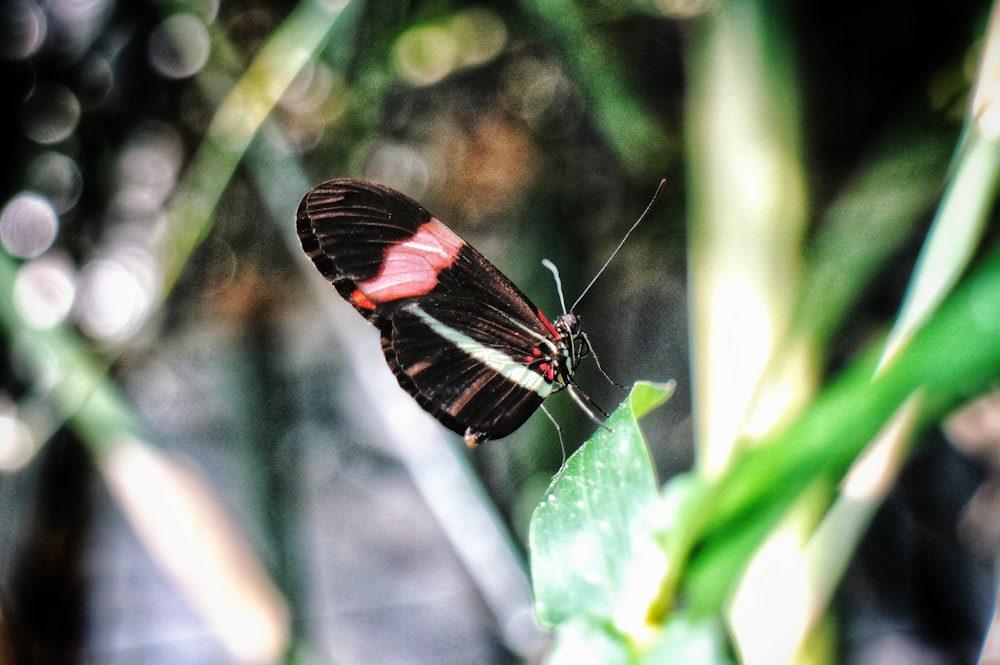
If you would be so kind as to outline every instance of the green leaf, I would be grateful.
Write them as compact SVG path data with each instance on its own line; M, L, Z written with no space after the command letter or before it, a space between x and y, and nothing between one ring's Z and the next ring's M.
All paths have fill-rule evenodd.
M721 621L713 618L695 619L682 615L677 615L665 626L656 643L644 653L639 662L643 665L730 665L735 661L730 654L730 647L726 631Z
M997 188L1000 183L1000 142L994 138L981 136L978 131L970 131L955 163L955 170L920 256L899 316L889 335L882 363L891 358L913 335L930 316L966 269L980 242L994 205Z
M683 584L687 606L701 613L716 613L730 593L733 581L763 538L808 485L822 476L839 481L863 450L911 395L920 394L919 426L937 422L958 405L996 386L1000 372L1000 248L995 248L941 304L890 365L874 378L876 353L862 354L793 421L758 441L756 446L743 452L713 488L703 507L704 522L698 525L700 536L689 552L696 549L685 567Z
M607 625L581 620L574 620L561 625L556 632L553 646L546 658L546 665L634 665L636 661L624 640Z
M537 617L543 625L554 626L573 618L588 617L599 622L611 620L621 599L631 566L654 547L645 516L658 497L657 480L637 419L669 398L675 386L671 384L637 383L630 395L594 436L572 455L555 478L532 517L529 529L529 542Z
M659 631L651 643L642 647L627 639L609 625L583 619L574 619L559 626L555 633L554 644L545 661L548 665L733 665L734 661L725 628L721 621L713 618L695 620L679 614Z

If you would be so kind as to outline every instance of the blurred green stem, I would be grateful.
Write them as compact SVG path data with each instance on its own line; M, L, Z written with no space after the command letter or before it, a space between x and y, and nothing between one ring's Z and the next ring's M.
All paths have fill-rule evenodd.
M938 421L956 406L990 388L1000 374L1000 309L995 306L1000 293L1000 251L994 251L979 269L943 302L891 365L874 379L875 353L870 353L858 360L808 407L794 422L762 440L758 446L742 454L717 485L706 492L704 508L709 514L703 530L699 553L686 573L686 586L693 604L706 612L719 605L729 586L724 579L750 556L755 543L764 536L806 486L822 474L839 479L906 400L919 390L922 398L915 422L919 426Z
M726 467L740 438L760 434L813 391L798 347L778 346L788 333L799 277L800 248L806 213L806 196L799 151L799 113L794 94L796 88L781 17L770 14L761 2L723 2L691 28L687 136L689 171L689 259L690 319L698 470L713 478ZM783 361L765 374L778 354Z
M207 133L184 174L167 210L168 227L161 236L161 243L157 250L163 273L163 296L169 293L192 252L208 233L215 208L252 140L280 98L303 68L314 58L329 37L342 10L349 5L319 0L303 0L271 36L216 111Z
M806 337L819 358L826 354L829 341L843 323L845 315L880 268L938 201L945 186L946 165L957 135L938 130L933 132L934 123L922 121L905 121L903 130L891 133L880 140L866 160L863 170L854 176L824 213L808 249L792 334Z
M220 107L207 134L184 175L167 209L168 227L159 237L158 254L164 275L161 297L165 298L198 243L210 229L213 212L250 141L288 85L322 45L339 13L339 8L317 0L305 0L272 37ZM32 330L20 316L13 303L13 286L19 264L6 254L0 252L0 324L22 352L31 373L42 386L55 373L50 406L54 415L48 431L34 433L46 438L62 419L69 418L85 443L96 453L113 442L122 433L138 434L139 426L135 415L115 384L105 376L112 360L98 356L88 342L66 324L47 330Z
M29 375L34 377L36 385L51 385L51 393L43 397L52 413L43 431L34 431L33 435L40 440L48 439L67 417L93 455L99 454L123 437L140 436L142 428L116 384L106 378L109 362L99 358L86 341L65 325L44 329L35 328L22 318L13 298L13 288L20 264L5 252L0 251L0 325Z
M900 314L887 342L881 364L888 362L914 333L958 280L979 244L989 213L992 209L1000 171L1000 140L984 136L971 124L966 138L956 161L954 173L921 254Z
M593 104L596 118L626 169L635 172L663 172L668 154L663 148L670 144L627 81L624 68L618 65L614 56L589 32L587 22L579 4L570 0L527 0L519 3L521 10L530 17L560 45L563 57L567 59L575 79L583 85L589 102Z

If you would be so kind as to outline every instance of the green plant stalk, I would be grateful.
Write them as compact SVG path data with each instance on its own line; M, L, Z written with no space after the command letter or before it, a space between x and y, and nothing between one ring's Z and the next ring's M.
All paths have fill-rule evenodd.
M861 173L857 174L824 214L807 254L793 326L792 334L805 336L818 355L826 349L830 338L844 319L844 315L890 254L902 243L924 214L936 205L944 188L946 173L944 165L954 147L955 135L929 134L920 126L882 140Z
M953 163L951 177L914 274L904 304L883 351L881 369L927 319L964 272L980 240L994 199L1000 168L1000 151L997 141L985 138L971 112L966 121L965 137ZM809 587L811 598L792 618L807 632L829 601L868 522L896 478L913 437L913 416L920 414L921 392L917 392L900 408L885 428L855 461L840 494L800 555L806 559L802 571L815 571L801 581ZM836 242L839 255L826 253L827 280L822 280L823 290L805 289L800 302L802 315L797 333L824 339L830 327L820 322L839 319L843 306L856 289L829 289L830 282L859 286L861 278L857 274L829 273L829 269L839 262L876 255L886 247L939 189L931 178L933 171L916 173L916 178L886 177L903 168L913 171L919 166L910 160L902 164L881 160L891 170L873 184L884 191L886 183L898 183L892 188L894 205L877 204L844 216L841 230L856 233L861 229L875 242ZM925 140L904 147L904 153L920 158L937 142ZM773 654L783 633L779 630L766 642L755 647ZM801 645L806 635L785 635L799 642L782 645L789 654ZM745 646L754 648L756 633L752 628ZM925 183L925 192L914 191L920 181ZM898 195L907 189L910 194L904 202ZM830 248L828 232L821 247ZM980 76L989 69L981 66ZM824 477L823 485L833 484ZM745 618L753 624L752 614Z
M625 167L633 172L662 171L666 154L662 147L670 144L626 80L622 67L617 65L615 57L591 35L580 7L574 2L567 0L529 0L518 3L523 12L534 19L560 46L561 52L568 61L575 77L584 87L589 101L593 104L596 118Z
M799 151L799 122L793 73L780 16L769 15L761 2L723 2L691 29L687 121L690 217L689 276L694 414L698 470L712 478L723 472L742 437L768 430L782 415L808 398L814 387L799 355L804 346L779 345L788 334L800 272L799 259L806 212L806 194Z
M880 368L900 349L938 305L966 269L981 239L1000 175L1000 144L983 135L971 111L966 120L965 138L955 159L952 175L918 263L902 308L883 352ZM807 631L819 620L819 612L828 605L869 522L898 476L913 435L912 419L920 410L920 392L909 398L879 435L855 461L837 498L801 553L806 561L803 569L813 571L810 587L812 596L800 617L802 628ZM913 196L906 204L888 207L894 214L889 219L877 213L888 206L873 206L870 214L853 215L854 220L865 219L884 229L887 221L894 221L893 228L910 215L900 216L898 211L915 211L918 203L936 192L937 187L929 187L926 194ZM870 245L885 245L886 241L847 244L868 255ZM899 180L901 187L914 188L914 179ZM927 181L932 172L919 175L917 179ZM774 642L762 646L773 654ZM873 232L870 223L864 225L865 233ZM987 39L996 41L998 35L987 33ZM990 69L981 66L980 76ZM835 294L841 289L827 289Z
M921 325L956 282L965 269L979 243L990 211L994 203L994 193L1000 180L1000 140L983 136L971 123L957 160L954 173L921 254L899 316L889 337L881 365L891 359Z
M920 255L914 276L911 280L901 311L889 336L879 367L884 366L926 320L966 269L979 244L1000 183L1000 134L997 130L998 94L1000 79L1000 5L994 3L984 37L980 61L972 92L972 100L966 115L965 129L955 161L954 170L943 200Z
M141 436L143 429L123 394L106 375L110 363L94 354L89 344L65 324L45 329L33 328L21 316L13 300L13 287L20 263L0 250L0 329L17 350L30 375L39 378L56 374L57 378L52 384L51 393L45 396L45 404L53 413L53 421L63 422L67 419L94 455L102 453L124 437ZM35 437L51 437L52 431L36 432Z
M162 297L170 292L192 252L206 236L211 227L213 213L252 140L281 97L295 78L324 46L346 5L320 0L303 0L274 32L216 111L206 133L167 208L167 227L156 250L163 276Z
M707 514L697 546L699 552L684 575L683 586L692 606L701 611L714 611L727 594L733 577L750 556L755 542L762 537L806 487L822 474L838 480L908 397L919 392L922 406L917 418L917 426L936 422L956 406L990 388L1000 376L1000 308L995 306L1000 294L1000 251L994 251L981 267L948 298L897 357L895 361L873 380L875 361L873 352L860 359L813 402L793 423L765 439L738 458L729 472L704 494L702 505Z

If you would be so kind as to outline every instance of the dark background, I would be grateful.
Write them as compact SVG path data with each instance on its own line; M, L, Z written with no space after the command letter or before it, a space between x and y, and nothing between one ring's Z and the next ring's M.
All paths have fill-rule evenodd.
M157 226L221 99L237 76L293 8L292 3L13 2L0 8L2 107L0 202L30 190L48 196L58 213L59 231L49 254L71 268L79 291L66 319L103 359L156 443L211 487L288 602L294 657L322 663L502 663L537 656L537 635L524 627L528 598L497 605L481 579L523 574L523 568L480 568L460 551L494 525L460 508L450 516L434 501L480 501L512 535L506 561L523 557L527 517L563 458L555 432L542 415L507 439L467 452L448 434L445 454L393 436L374 413L394 413L397 396L373 407L357 376L374 377L377 392L390 383L375 336L318 278L288 238L303 184L267 160L293 163L309 186L332 177L367 177L404 190L446 221L516 281L552 318L560 307L542 257L560 265L568 301L575 298L647 203L661 177L668 181L657 207L577 310L606 371L617 381L676 379L678 394L645 423L663 481L692 465L686 299L684 117L686 43L696 18L677 18L646 7L594 2L575 5L663 139L634 162L608 142L568 53L527 4L423 2L360 5L351 43L329 43L300 96L288 95L227 185L210 228L160 310L117 328L98 317L84 277L100 259L136 269L151 258L134 251ZM94 449L56 418L53 435L0 474L0 601L7 654L26 663L235 663L138 538L93 462ZM982 3L942 3L929 10L904 2L775 3L798 74L810 207L818 217L884 136L911 128L942 139L941 173L959 136L969 82L989 7ZM989 476L989 464L959 452L933 432L875 522L842 589L837 608L843 663L974 663L992 610L994 552L970 551L955 532L967 503ZM505 27L503 42L486 60L421 85L401 74L398 46L408 30L440 24L472 7ZM831 372L876 328L892 321L932 211L923 225L902 245L853 310L828 355ZM13 332L0 341L0 414L18 414L47 390L25 367ZM187 12L209 27L208 65L197 67L197 44L163 45L157 32L168 17ZM593 426L564 395L549 402L570 447L586 438ZM597 402L610 409L623 396L590 366L576 377ZM483 494L452 493L449 469L469 472L459 485L482 483Z

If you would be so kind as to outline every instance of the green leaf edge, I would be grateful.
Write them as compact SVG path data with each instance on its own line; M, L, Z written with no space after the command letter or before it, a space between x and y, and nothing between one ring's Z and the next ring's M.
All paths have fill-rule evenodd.
M646 415L653 409L669 400L676 387L676 382L672 380L665 382L641 381L635 383L627 397L608 419L606 428L599 429L575 452L569 457L555 476L534 511L529 528L529 547L533 561L539 546L536 537L538 511L543 508L552 494L561 495L565 493L562 488L564 484L578 482L578 478L585 475L590 465L590 449L605 442L605 438L615 427L638 428L638 419ZM545 620L539 615L538 619L544 625L556 627L566 622ZM655 485L656 481L651 458L648 461L651 482ZM538 592L537 581L533 579L536 602L536 612L538 612ZM572 492L574 488L569 488L565 492ZM612 617L603 617L608 620Z

